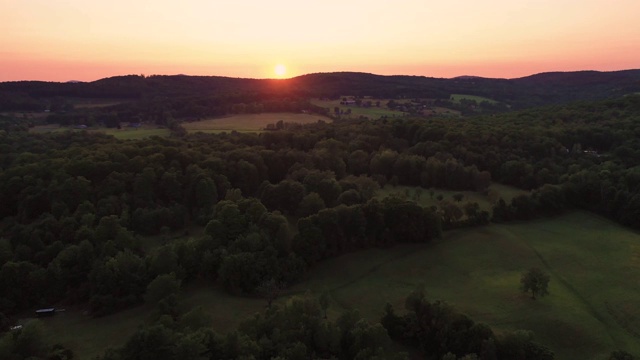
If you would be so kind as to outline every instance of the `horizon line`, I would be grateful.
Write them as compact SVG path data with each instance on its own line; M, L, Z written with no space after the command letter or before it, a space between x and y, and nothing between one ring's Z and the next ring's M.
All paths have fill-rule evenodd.
M94 80L79 80L71 79L63 81L28 79L0 81L0 83L25 82L35 82L58 83L62 84L69 83L90 83L112 78L135 76L147 78L150 77L160 77L164 76L169 77L179 76L192 77L213 77L234 79L243 80L264 80L285 81L311 75L324 74L342 74L347 73L371 75L385 77L395 77L399 76L414 77L419 77L435 79L445 79L450 80L462 78L471 78L501 80L511 80L520 79L543 74L565 73L583 73L587 72L610 73L640 70L640 68L627 68L629 69L609 70L598 70L590 69L572 70L568 71L564 70L557 70L545 71L517 77L489 77L485 76L464 74L451 77L438 77L425 75L405 74L395 74L387 75L368 72L349 70L318 72L312 72L290 77L277 78L271 77L266 77L262 78L220 75L198 75L181 73L171 74L136 74L132 73L109 76L98 78Z

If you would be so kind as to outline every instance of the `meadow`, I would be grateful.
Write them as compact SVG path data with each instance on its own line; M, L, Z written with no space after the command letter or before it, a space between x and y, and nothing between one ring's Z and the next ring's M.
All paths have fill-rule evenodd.
M332 119L321 115L301 113L262 113L258 114L243 114L214 118L191 122L186 122L181 125L189 132L201 132L214 133L234 131L245 132L258 132L264 130L270 124L275 124L279 121L286 123L295 123L302 124L315 123L320 120L327 122L332 122Z
M461 100L472 100L477 102L478 104L484 101L486 101L490 103L490 104L494 104L499 103L496 101L485 97L473 95L457 94L453 94L450 96L450 100L455 103L460 103Z
M320 120L327 122L332 122L332 119L321 115L300 113L264 113L260 114L248 114L234 115L217 118L206 119L198 121L182 123L183 127L190 133L202 132L209 133L218 133L234 131L243 132L261 132L270 124L274 124L281 120L286 123L294 123L303 124L314 123ZM56 124L34 126L29 131L33 133L41 133L71 131L81 131L98 132L107 134L123 140L140 139L155 136L165 137L170 135L168 128L161 128L154 125L144 125L138 128L131 128L124 126L120 129L110 128L90 127L86 129L78 129L71 127L61 127Z
M317 292L328 290L333 295L333 313L346 308L356 308L371 321L379 319L384 305L389 302L398 310L402 310L405 296L421 285L430 300L444 300L476 321L487 323L497 332L521 329L534 331L537 341L550 347L556 354L556 359L601 359L614 350L620 348L640 355L640 254L639 235L616 224L588 213L576 212L556 218L517 224L487 226L482 228L447 232L442 240L426 245L397 246L391 249L372 249L328 260L311 271L307 281L292 287L293 291L303 292L307 289ZM551 275L550 295L534 300L519 291L519 280L523 271L534 266L539 267Z
M404 245L391 248L360 251L324 261L312 269L303 281L287 289L278 302L286 301L288 296L328 291L332 298L329 316L334 317L345 309L358 309L362 315L372 321L379 321L384 305L389 301L399 313L403 311L404 297L421 285L430 300L444 300L476 321L488 324L498 333L509 330L523 329L534 331L537 341L554 349L557 359L600 359L613 350L620 348L640 355L640 235L609 221L586 212L574 212L556 218L504 225L496 225L446 232L443 238L430 244ZM79 358L90 358L109 346L119 345L153 313L149 306L143 306L94 320L74 309L44 321L52 340L66 344L75 350ZM207 284L190 284L184 291L183 302L187 307L201 307L212 317L215 330L224 332L238 325L243 319L265 308L267 300L232 296ZM534 266L540 267L552 276L548 296L534 300L519 291L519 281L522 271Z
M341 100L326 100L314 99L310 101L314 105L326 108L333 114L334 112L334 108L337 107L344 111L351 110L351 117L359 118L359 116L363 116L375 119L385 116L390 117L398 117L403 116L403 112L389 109L385 106L388 100L382 99L383 100L372 99L373 103L380 100L380 107L373 106L368 108L355 105L340 105Z

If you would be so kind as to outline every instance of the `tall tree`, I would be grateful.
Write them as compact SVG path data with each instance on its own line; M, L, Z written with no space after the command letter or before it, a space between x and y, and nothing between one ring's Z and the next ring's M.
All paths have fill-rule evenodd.
M543 296L548 294L548 285L550 280L550 276L538 268L535 267L530 269L522 275L521 280L521 290L526 293L531 292L532 299L536 300L536 296Z

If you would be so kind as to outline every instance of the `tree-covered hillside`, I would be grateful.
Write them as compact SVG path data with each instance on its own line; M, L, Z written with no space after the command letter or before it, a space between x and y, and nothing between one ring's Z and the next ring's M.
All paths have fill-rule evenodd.
M197 98L208 99L213 97L242 95L260 99L276 97L280 98L339 97L343 95L370 96L382 98L412 98L449 99L452 94L466 94L486 97L504 103L508 108L519 109L535 106L566 103L579 100L596 100L616 97L640 91L640 69L612 72L599 72L593 71L558 73L545 73L517 79L495 79L475 77L464 77L449 79L414 76L385 76L363 73L346 72L310 74L284 80L266 79L247 79L212 76L190 76L182 75L168 76L154 75L150 76L134 75L113 77L85 83L62 83L29 81L0 83L0 111L41 111L49 108L56 98L86 98L142 100L177 98Z

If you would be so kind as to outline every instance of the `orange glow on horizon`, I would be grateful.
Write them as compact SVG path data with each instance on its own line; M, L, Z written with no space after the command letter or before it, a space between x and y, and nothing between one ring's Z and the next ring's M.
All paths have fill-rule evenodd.
M510 78L551 71L599 70L604 71L640 68L640 24L635 17L640 11L640 0L617 0L615 6L604 0L541 0L526 3L503 0L440 2L433 3L416 0L403 0L370 2L327 0L323 2L302 3L292 0L213 2L202 0L186 0L180 3L166 0L132 2L120 0L103 3L69 0L62 3L45 0L0 1L0 81L31 80L61 81L74 80L89 81L111 76L133 74L171 74L210 75L253 78L290 77L317 72L354 71L390 75L398 74L448 78L463 75ZM276 71L272 65L285 63L290 65L282 72Z

